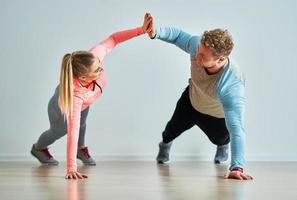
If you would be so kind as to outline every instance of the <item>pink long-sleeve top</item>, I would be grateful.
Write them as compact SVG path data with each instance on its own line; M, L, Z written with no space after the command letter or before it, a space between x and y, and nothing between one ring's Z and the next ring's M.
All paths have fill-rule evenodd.
M73 81L74 90L73 103L72 115L67 122L67 172L77 172L77 165L76 161L78 140L79 136L80 122L81 112L85 109L97 99L102 94L101 89L103 90L105 86L106 82L104 71L103 70L99 78L96 82L99 86L96 86L93 91L93 83L88 87L83 87L75 78ZM111 35L106 39L101 42L97 45L90 49L89 51L99 58L100 62L102 62L105 56L118 44L125 41L137 36L144 34L142 27L138 27L133 29L117 32Z

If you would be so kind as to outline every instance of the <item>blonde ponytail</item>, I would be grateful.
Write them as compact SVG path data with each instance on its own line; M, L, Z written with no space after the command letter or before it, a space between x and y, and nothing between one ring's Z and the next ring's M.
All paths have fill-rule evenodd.
M60 77L59 100L61 112L63 113L64 117L64 118L68 120L72 113L73 101L73 78L72 55L70 54L66 54L63 58L61 68Z
M89 69L91 65L92 65L96 58L93 54L87 51L76 51L71 54L67 54L63 56L61 67L60 75L59 98L59 103L61 111L64 116L64 119L67 120L71 117L73 108L73 93L74 95L73 86L73 79L75 79L79 77L80 76L87 76L90 70Z

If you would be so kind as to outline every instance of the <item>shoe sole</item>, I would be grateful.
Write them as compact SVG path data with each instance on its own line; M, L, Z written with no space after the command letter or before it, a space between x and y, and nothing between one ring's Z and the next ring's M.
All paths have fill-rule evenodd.
M84 165L89 166L96 166L96 163L91 163L83 162L83 160L78 157L76 158L79 159Z
M86 166L96 166L96 164L90 163L82 163Z
M214 164L223 164L227 162L227 160L223 161L214 160Z
M168 164L172 161L169 160L164 162L165 161L158 161L157 159L157 164Z

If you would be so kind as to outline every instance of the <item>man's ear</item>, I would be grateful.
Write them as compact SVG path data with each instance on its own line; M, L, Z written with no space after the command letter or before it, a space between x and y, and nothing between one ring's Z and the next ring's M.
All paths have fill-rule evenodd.
M221 56L219 59L219 61L220 63L225 61L226 59L226 57L225 56Z

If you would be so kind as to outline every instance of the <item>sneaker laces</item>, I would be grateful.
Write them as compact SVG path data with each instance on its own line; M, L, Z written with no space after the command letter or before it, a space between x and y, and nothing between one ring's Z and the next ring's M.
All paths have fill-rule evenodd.
M85 157L86 156L87 158L91 158L91 156L90 155L87 147L81 149Z

